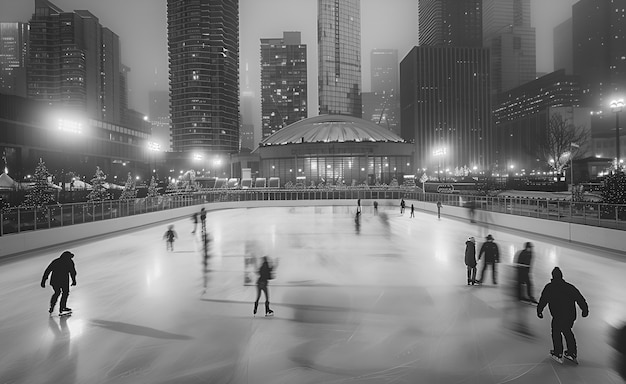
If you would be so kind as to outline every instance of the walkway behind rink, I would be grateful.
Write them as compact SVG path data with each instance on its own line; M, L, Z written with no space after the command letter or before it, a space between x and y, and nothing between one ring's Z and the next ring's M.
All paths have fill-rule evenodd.
M478 383L621 383L611 364L615 353L607 342L609 326L626 320L624 293L626 289L624 256L526 237L421 213L399 215L399 208L381 208L378 216L367 206L358 225L353 218L356 207L244 208L209 213L208 228L212 238L208 272L203 271L200 238L191 234L191 220L174 221L178 237L174 252L166 252L162 238L166 224L67 248L76 254L78 284L72 291L68 305L76 310L71 318L48 317L47 304L52 290L39 288L42 271L61 252L42 252L30 257L0 264L0 299L3 304L0 321L0 383ZM533 277L537 297L555 265L560 266L567 280L577 285L590 303L590 317L576 321L575 330L579 345L580 366L559 365L546 357L551 346L549 312L542 321L535 316L535 307L516 304L510 297L510 262L527 239L535 243ZM487 233L493 234L503 254L498 287L488 283L479 288L465 285L464 241L474 235L480 243ZM278 261L277 277L269 285L275 318L252 317L255 286L244 284L244 255L268 255Z

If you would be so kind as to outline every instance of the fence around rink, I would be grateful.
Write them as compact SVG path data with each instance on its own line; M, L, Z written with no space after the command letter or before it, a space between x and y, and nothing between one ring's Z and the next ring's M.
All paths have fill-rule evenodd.
M363 200L363 204L370 204L374 200L396 200L403 199L433 203L439 201L444 205L464 207L472 205L476 210L501 213L601 227L626 230L626 205L617 205L587 202L574 202L546 199L511 197L493 197L470 195L427 193L419 191L385 188L387 189L313 189L279 190L275 189L259 190L221 190L203 191L185 195L167 195L129 200L109 200L93 203L84 202L78 203L49 205L42 209L30 208L12 208L0 212L0 236L29 231L74 225L190 206L220 202L313 200Z

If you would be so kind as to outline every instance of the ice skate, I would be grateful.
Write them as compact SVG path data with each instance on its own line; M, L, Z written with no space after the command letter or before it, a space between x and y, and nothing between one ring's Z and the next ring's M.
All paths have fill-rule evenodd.
M576 355L572 354L571 354L567 351L565 351L564 356L564 357L572 362L577 365L578 365L578 361Z
M72 309L67 307L63 308L61 308L59 312L59 316L68 316L72 314Z
M52 314L54 309L54 306L51 306L49 309L49 314Z
M550 350L550 357L554 360L561 364L563 364L563 358L561 354L557 354L552 350Z
M274 316L274 312L271 310L270 310L266 312L265 317L272 317Z
M253 312L253 316L255 317L257 312L258 304L259 303L255 303Z

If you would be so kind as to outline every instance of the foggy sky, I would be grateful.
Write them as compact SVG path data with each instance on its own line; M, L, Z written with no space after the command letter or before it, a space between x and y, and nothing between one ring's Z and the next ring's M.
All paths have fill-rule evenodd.
M129 95L130 107L147 114L148 108L148 91L153 90L168 90L167 32L166 27L166 0L51 0L55 4L66 12L84 8L99 18L101 24L119 35L122 48L122 62L132 68L129 77ZM308 45L308 58L309 116L317 115L317 0L240 0L240 37L241 89L246 90L245 68L248 63L249 87L258 97L260 91L260 38L282 37L282 31L302 31L302 44ZM363 91L370 91L369 62L370 51L375 48L386 48L397 49L400 61L417 42L417 0L361 0L362 61ZM553 71L552 32L554 27L571 16L571 5L578 0L532 0L532 24L537 30L537 72L549 72ZM28 21L34 11L34 0L0 0L0 21Z

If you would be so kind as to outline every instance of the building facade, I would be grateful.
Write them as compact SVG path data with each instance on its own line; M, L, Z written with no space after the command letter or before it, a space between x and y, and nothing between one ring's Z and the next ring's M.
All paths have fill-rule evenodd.
M590 107L607 109L612 98L617 94L623 96L626 91L626 37L626 0L580 0L572 6L573 60L573 68L574 74L579 75L583 92L583 104Z
M29 27L27 23L16 22L12 23L8 22L0 22L0 93L15 95L25 97L26 95L26 62L28 55L28 51Z
M402 137L416 146L416 169L427 169L430 176L448 170L465 167L482 173L491 167L491 109L489 87L489 53L487 49L440 46L420 46L412 49L400 63L400 72L401 82L400 89L402 132Z
M335 114L348 115L361 118L362 114L361 83L360 0L318 0L318 78L319 114Z
M492 92L495 95L534 80L536 76L535 30L531 25L531 7L530 0L483 0L483 46L490 49L490 57Z
M362 93L363 107L363 118L369 120L386 128L399 135L400 135L400 130L399 91L398 87L399 77L399 71L398 52L394 49L374 49L371 53L371 90L368 94Z
M482 0L420 0L418 4L419 18L419 46L437 46L482 47Z
M554 67L555 70L564 69L567 74L573 74L573 41L572 18L570 18L555 27L553 31L554 51L553 57Z
M261 98L262 140L288 125L308 117L307 92L307 46L301 43L300 32L283 32L283 38L261 38Z
M239 148L239 14L238 0L167 0L168 42L170 91L170 108L172 139L172 151L178 152L203 154L208 157L213 154L236 153Z

